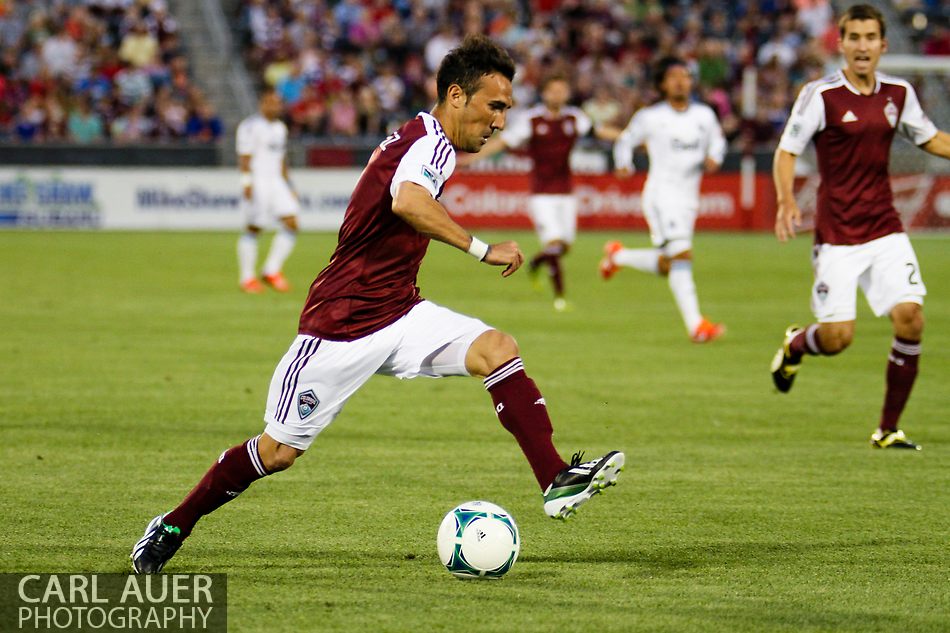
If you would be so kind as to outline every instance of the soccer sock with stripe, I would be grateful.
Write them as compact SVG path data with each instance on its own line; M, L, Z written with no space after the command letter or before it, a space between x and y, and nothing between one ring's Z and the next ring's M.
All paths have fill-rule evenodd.
M264 467L257 448L259 435L243 443L225 451L206 473L194 488L177 507L165 516L163 523L180 528L183 539L188 536L199 519L235 498L255 481L269 474Z
M543 492L559 472L567 466L554 447L552 440L553 430L544 399L533 380L526 375L521 358L517 357L499 366L483 381L492 398L496 413L503 427L516 438L533 471Z
M882 431L893 431L898 429L898 421L908 399L915 381L918 371L918 363L921 351L920 341L912 341L895 337L888 359L886 375L886 392L879 427Z
M650 248L652 249L623 249L619 251L612 256L613 263L620 266L630 267L647 273L658 274L659 270L659 250Z
M255 271L258 255L258 237L256 233L246 232L239 237L237 244L237 250L239 267L240 281L244 282L255 277Z
M675 259L671 261L668 279L669 286L689 334L694 333L702 320L697 294L692 272L692 261L683 259Z
M269 252L264 264L262 271L262 275L273 275L281 272L283 265L292 252L294 248L296 240L296 232L288 229L282 226L275 235L272 241Z
M813 323L808 326L796 335L789 344L789 352L793 361L797 362L804 355L828 355L822 349L820 343L820 337L818 336L819 324Z

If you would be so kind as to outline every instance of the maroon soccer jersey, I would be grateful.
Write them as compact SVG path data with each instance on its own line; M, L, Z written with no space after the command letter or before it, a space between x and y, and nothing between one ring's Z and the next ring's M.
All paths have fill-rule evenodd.
M300 319L299 333L332 340L355 340L389 326L422 300L416 282L418 270L430 241L392 212L392 202L399 184L407 181L422 185L437 199L455 167L455 152L437 120L427 113L420 113L381 143L374 152L355 187L339 233L338 244L328 266L318 275L312 285Z
M582 110L574 107L565 107L556 115L552 115L545 106L541 105L529 109L520 116L512 117L511 124L501 133L501 137L509 147L525 146L533 164L531 179L531 190L533 194L570 194L573 190L572 175L569 162L570 154L578 138L587 135L591 130L592 122Z
M899 132L917 145L928 142L938 131L923 112L912 86L903 80L878 73L874 92L864 96L848 82L843 72L839 72L806 85L797 99L779 145L781 149L796 155L801 154L810 139L814 138L820 177L814 242L821 244L850 245L863 243L903 230L900 218L894 207L888 169L890 148L895 132Z

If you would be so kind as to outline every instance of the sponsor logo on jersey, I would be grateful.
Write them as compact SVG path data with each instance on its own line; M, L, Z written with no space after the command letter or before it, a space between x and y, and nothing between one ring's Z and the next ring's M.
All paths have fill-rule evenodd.
M888 102L884 109L884 114L888 122L893 129L895 127L897 122L899 113L897 107L889 97Z
M795 123L791 125L790 132L791 137L796 137L800 134L801 128L800 124L796 123Z
M673 150L683 151L694 150L698 150L700 147L700 143L699 139L695 139L691 141L684 141L677 138L672 139L672 146Z
M298 412L301 420L305 419L314 412L319 404L319 401L313 390L306 390L308 391L298 394Z
M842 116L841 121L843 123L847 123L854 122L858 121L858 117L850 110L849 110Z
M422 169L422 174L433 184L434 188L439 189L439 179L435 171L431 168L423 164Z
M824 281L820 281L815 288L815 293L818 299L823 302L826 300L828 294L830 289L828 285Z

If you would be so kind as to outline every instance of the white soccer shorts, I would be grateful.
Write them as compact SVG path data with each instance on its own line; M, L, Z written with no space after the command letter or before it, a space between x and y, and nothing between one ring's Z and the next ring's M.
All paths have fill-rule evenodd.
M692 249L692 242L697 214L697 209L675 200L664 200L645 194L642 199L644 216L649 226L652 244L667 257L673 257Z
M895 233L858 245L816 245L813 254L813 265L815 276L811 299L812 310L818 322L832 322L853 321L856 317L856 289L860 286L875 316L885 316L899 303L916 303L922 305L926 290L915 253L906 233Z
M571 245L576 238L577 215L577 200L572 194L534 194L529 197L529 212L537 234L541 243L546 245L557 240Z
M252 191L252 197L250 201L241 198L241 203L244 209L246 223L248 226L265 227L275 218L295 217L299 215L300 209L300 204L287 182L282 178L257 178L253 180Z
M460 314L424 300L394 323L374 333L353 341L332 341L299 334L275 369L268 394L265 415L266 433L277 441L301 450L307 449L319 433L335 419L348 399L375 373L406 379L421 377L469 376L464 361L468 350L477 337L493 328L477 319Z

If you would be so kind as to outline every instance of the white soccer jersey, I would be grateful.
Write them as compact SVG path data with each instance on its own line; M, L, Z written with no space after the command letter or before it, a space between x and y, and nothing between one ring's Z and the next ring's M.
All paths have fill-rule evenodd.
M643 195L651 199L662 208L668 204L698 210L699 200L699 188L705 160L708 156L721 165L726 149L726 142L716 116L711 108L703 104L691 103L685 111L675 110L668 102L664 101L640 110L635 114L614 145L614 159L616 168L632 169L634 148L642 144L646 145L650 165Z
M286 125L280 120L269 121L258 113L245 118L239 125L237 131L237 141L236 148L239 156L251 155L251 172L254 178L282 178L283 163L286 151L288 131Z

